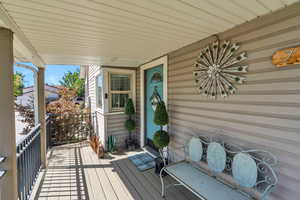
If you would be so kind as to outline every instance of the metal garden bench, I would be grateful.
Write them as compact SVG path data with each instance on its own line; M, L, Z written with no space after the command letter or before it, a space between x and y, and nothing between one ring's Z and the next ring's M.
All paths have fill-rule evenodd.
M162 185L162 196L165 197L165 190L170 186L184 186L201 199L206 200L241 200L258 199L265 200L272 190L278 181L277 177L272 167L277 164L277 160L274 155L266 151L254 150L244 150L234 145L223 142L218 139L203 137L192 137L185 146L180 149L184 149L185 159L163 167L160 173L160 177ZM174 178L178 183L166 186L164 184L163 176L164 172Z

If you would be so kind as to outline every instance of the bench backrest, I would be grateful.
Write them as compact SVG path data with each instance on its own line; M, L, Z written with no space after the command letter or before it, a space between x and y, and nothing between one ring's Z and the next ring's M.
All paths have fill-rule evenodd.
M185 159L193 163L204 163L207 167L211 175L217 178L222 177L219 175L226 174L231 176L235 183L234 187L238 190L256 198L259 196L259 199L266 199L269 194L277 183L278 181L277 176L273 168L277 164L277 160L275 156L269 152L261 150L245 150L233 144L226 143L215 137L192 137L185 146Z

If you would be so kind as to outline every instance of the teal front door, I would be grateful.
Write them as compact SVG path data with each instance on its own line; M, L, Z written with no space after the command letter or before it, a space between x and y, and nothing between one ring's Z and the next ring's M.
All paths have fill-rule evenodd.
M154 113L154 111L156 107L156 103L164 98L163 95L163 65L159 65L149 69L145 71L145 88L146 86L145 99L146 104L145 107L145 133L146 131L145 138L146 144L154 148L153 141L152 143L154 134L158 129L159 131L159 126L155 125L153 121Z

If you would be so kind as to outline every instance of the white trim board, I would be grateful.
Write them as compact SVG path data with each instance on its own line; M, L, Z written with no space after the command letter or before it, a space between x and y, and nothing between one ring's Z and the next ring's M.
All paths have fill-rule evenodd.
M166 108L168 108L168 83L168 57L167 55L160 58L145 64L140 67L140 77L141 77L140 81L140 86L141 86L140 90L141 114L141 120L140 137L140 141L141 147L145 146L145 131L144 133L145 125L145 110L144 112L145 100L144 98L145 94L145 87L144 82L145 78L144 75L144 71L153 67L163 64L163 86L164 84L163 91L164 101L166 105ZM166 129L167 129L167 127L163 127Z

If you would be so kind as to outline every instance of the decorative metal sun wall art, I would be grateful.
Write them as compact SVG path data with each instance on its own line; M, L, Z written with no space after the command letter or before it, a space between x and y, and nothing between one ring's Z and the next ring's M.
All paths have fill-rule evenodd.
M236 88L234 85L235 83L242 84L247 78L241 75L247 73L248 65L239 65L239 63L247 59L246 51L238 54L236 53L240 46L238 44L234 43L231 44L230 41L224 41L221 45L218 39L210 45L202 49L197 60L195 64L195 69L193 73L196 85L200 93L208 97L215 99L219 96L226 97L236 92Z

